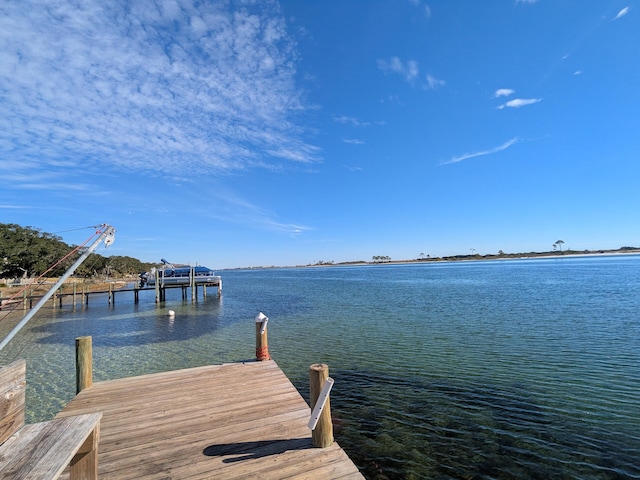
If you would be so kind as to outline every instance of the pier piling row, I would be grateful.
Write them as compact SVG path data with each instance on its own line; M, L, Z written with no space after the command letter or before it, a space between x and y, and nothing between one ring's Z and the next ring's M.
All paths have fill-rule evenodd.
M99 290L88 290L84 285L78 293L76 282L73 283L73 292L67 292L63 293L57 292L53 294L51 299L53 303L53 308L61 308L63 305L63 299L71 298L74 308L78 303L78 297L80 297L82 306L89 306L89 297L93 295L102 295L107 294L107 300L109 305L115 305L116 294L122 294L132 292L134 297L134 303L139 303L139 295L141 291L155 291L155 302L158 303L166 301L166 289L181 288L183 301L188 298L188 290L191 289L191 299L195 301L198 297L198 290L202 287L202 294L205 299L208 293L208 288L216 288L218 297L222 294L222 278L217 281L204 283L192 282L189 284L171 284L161 285L157 284L151 287L141 287L135 286L115 289L111 283L107 289ZM23 310L27 310L33 308L34 300L39 300L42 296L25 290L21 298Z

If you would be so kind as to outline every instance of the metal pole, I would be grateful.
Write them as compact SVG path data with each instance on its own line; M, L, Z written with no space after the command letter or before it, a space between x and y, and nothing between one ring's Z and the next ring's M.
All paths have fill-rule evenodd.
M73 273L88 256L96 249L100 242L104 241L107 246L112 243L115 232L114 228L106 224L102 226L105 230L100 235L85 251L46 294L40 300L33 308L14 328L0 344L1 351L9 342L39 310L53 294Z

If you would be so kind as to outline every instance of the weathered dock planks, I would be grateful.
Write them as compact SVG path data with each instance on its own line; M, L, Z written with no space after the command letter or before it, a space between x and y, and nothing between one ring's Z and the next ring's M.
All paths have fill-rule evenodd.
M99 457L99 474L101 479L240 479L244 478L279 479L360 479L365 478L336 442L328 448L314 448L307 424L311 409L274 361L261 361L208 366L95 383L92 387L82 391L65 407L58 417L97 412L102 412Z

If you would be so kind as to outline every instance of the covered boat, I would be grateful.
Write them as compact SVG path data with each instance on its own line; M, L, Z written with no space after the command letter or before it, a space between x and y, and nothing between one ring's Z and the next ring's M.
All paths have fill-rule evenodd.
M195 284L219 283L221 277L215 275L214 271L204 266L174 265L162 259L163 266L159 268L153 268L148 272L140 273L140 286L154 286L158 281L160 285L177 285L182 284L189 285L193 276Z

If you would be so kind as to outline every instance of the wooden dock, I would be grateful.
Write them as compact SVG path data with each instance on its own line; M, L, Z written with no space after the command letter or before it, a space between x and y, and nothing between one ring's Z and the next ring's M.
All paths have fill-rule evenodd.
M313 448L312 434L307 426L311 409L274 361L270 360L201 367L101 382L83 390L58 414L57 418L85 413L102 412L98 466L101 479L291 479L363 479L357 468L336 442L327 448Z
M116 294L133 293L134 303L139 303L139 293L143 291L155 291L156 303L166 301L166 290L180 288L182 292L182 300L188 299L187 291L191 289L191 299L195 300L198 296L198 290L202 290L203 298L207 296L208 288L215 288L219 297L222 292L222 278L216 281L196 282L177 284L156 285L149 287L141 287L136 284L132 287L121 287L117 288L111 283L107 289L90 290L83 286L78 292L76 283L72 284L73 292L56 292L51 296L53 308L63 308L63 299L70 299L74 308L79 302L81 306L88 306L90 295L106 295L108 304L115 305ZM34 301L40 300L44 295L28 293L26 288L19 298L2 299L0 291L0 310L6 307L11 310L15 310L18 304L22 303L23 311L33 308Z

